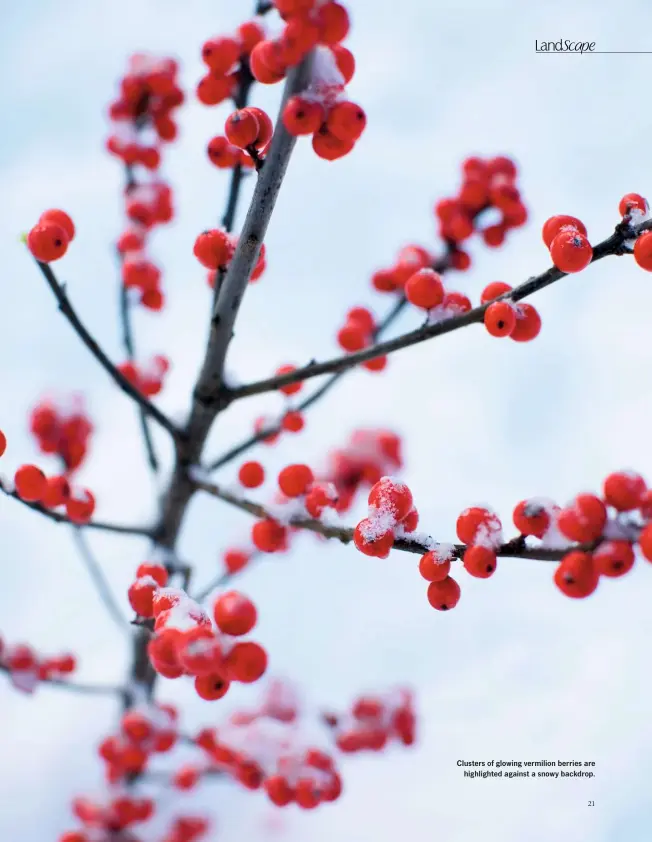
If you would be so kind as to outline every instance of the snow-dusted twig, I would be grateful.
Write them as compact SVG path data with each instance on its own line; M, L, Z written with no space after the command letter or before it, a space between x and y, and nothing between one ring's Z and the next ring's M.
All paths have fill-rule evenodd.
M523 536L519 536L495 548L496 555L543 561L560 561L572 549L592 550L595 546L586 547L579 545L564 548L532 547L528 546ZM213 483L198 479L194 481L196 488L258 518L277 519L275 511L241 497ZM350 527L334 525L305 516L296 515L288 518L288 525L316 533L330 539L335 539L346 545L353 541L354 529ZM397 537L392 545L394 549L412 553L423 554L437 547L438 543L428 535L420 534L413 537L407 536ZM450 544L450 554L452 558L461 559L466 549L465 544Z
M379 342L360 351L336 357L321 363L313 362L290 373L267 378L229 390L228 400L233 401L246 397L280 389L285 386L330 373L342 372L375 358L386 355L472 324L483 323L485 310L493 302L487 302L465 313L433 323L428 323L417 329L383 342ZM609 255L620 255L629 253L629 244L639 233L652 227L652 221L647 221L638 226L630 226L620 222L611 236L595 246L591 262L595 262ZM568 274L553 266L537 276L532 277L496 299L508 299L512 301L519 301L563 278Z

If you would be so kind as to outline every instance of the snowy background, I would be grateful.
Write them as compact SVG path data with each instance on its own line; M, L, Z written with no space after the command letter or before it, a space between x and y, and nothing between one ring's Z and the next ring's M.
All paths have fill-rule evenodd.
M389 842L400 834L415 841L545 842L555 837L580 842L644 842L651 824L652 720L649 713L652 569L642 561L622 580L603 582L591 599L574 603L555 590L548 564L505 559L491 581L476 581L461 572L462 600L450 615L429 608L414 556L397 553L381 562L342 547L321 547L307 535L289 557L256 566L238 581L260 607L259 637L272 651L271 671L300 681L309 705L343 706L358 692L406 682L417 689L421 721L418 746L346 761L344 797L314 813L270 813L262 797L212 783L200 796L180 795L178 804L204 806L217 816L216 840L268 838ZM531 220L498 251L473 242L474 269L451 282L476 299L490 279L516 284L550 264L539 231L547 216L564 211L581 217L595 242L612 232L620 197L631 190L652 196L646 90L652 55L535 55L534 40L595 40L599 50L648 50L652 10L646 0L630 2L625 20L606 1L525 5L514 0L411 0L403 4L378 0L350 9L354 25L349 42L359 65L350 93L368 112L369 128L352 155L331 165L315 158L307 141L299 142L268 233L268 272L245 298L228 366L243 380L265 376L278 364L333 356L335 331L349 305L369 303L380 316L392 302L371 290L368 277L408 241L434 246L433 202L457 189L461 159L470 154L515 156ZM179 57L186 89L201 76L199 49L206 37L230 31L249 14L248 2L147 0L26 0L5 11L0 46L3 128L0 138L0 245L4 261L0 318L1 426L9 441L3 472L38 456L26 430L26 413L45 392L84 391L97 431L83 477L97 494L100 517L134 522L151 517L153 496L135 413L72 334L19 238L46 207L63 206L77 223L77 239L57 268L80 312L111 356L120 357L115 266L110 246L121 227L121 167L104 153L105 109L130 52L143 49ZM544 326L537 341L524 345L491 339L479 326L468 328L392 356L386 374L353 373L311 412L305 432L262 454L271 473L290 460L315 463L359 426L385 426L404 435L407 479L425 528L441 540L453 540L456 515L470 503L489 502L509 525L512 506L523 497L542 494L564 502L581 490L597 490L608 472L632 466L652 480L651 278L629 259L611 258L536 295ZM0 836L18 842L45 842L70 827L69 798L102 789L94 745L115 722L115 704L43 687L29 699L0 678ZM0 631L10 641L26 640L48 653L73 648L80 656L79 680L117 682L124 674L130 653L102 609L65 528L49 524L8 498L0 500L3 547ZM175 189L178 222L152 237L152 253L165 269L166 313L137 315L137 343L144 353L168 353L174 365L159 405L182 419L202 351L210 293L191 249L195 235L221 218L228 177L207 164L204 143L221 130L228 108L207 109L191 102L179 112L183 135L165 158L165 172ZM220 551L249 527L247 516L198 496L182 537L182 554L198 565L197 582L215 575ZM595 780L464 780L456 760L593 759ZM117 593L124 593L146 544L92 534L92 545ZM161 698L185 704L189 723L215 723L234 705L252 703L258 688L243 688L213 706L196 699L188 682L161 682ZM207 452L217 454L249 431L252 417L280 407L278 395L244 400L220 419ZM280 87L256 92L255 103L274 111ZM413 312L400 325L405 330L419 321Z

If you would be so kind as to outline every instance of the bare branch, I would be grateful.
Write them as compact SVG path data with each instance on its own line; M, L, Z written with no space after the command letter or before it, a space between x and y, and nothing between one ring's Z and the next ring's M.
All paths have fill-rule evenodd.
M49 264L35 261L58 302L60 310L84 344L122 391L128 395L142 408L145 413L154 419L171 434L174 440L180 439L181 431L168 418L137 389L128 381L110 360L83 324L72 306L63 286L57 280Z
M496 548L496 555L543 561L559 561L572 549L594 549L578 545L564 549L552 549L541 547L528 547L522 535ZM265 518L274 519L274 515L266 510L264 506L242 498L215 484L199 480L194 480L197 488L227 503L260 519ZM342 527L325 524L318 520L301 516L291 518L289 522L291 526L310 531L330 539L336 539L345 545L353 541L354 528ZM393 545L394 549L423 555L437 543L432 539L421 536L417 538L402 537L395 540ZM467 546L463 544L454 544L454 558L461 558Z
M73 527L73 537L80 555L87 569L101 600L110 616L123 633L127 632L131 637L131 625L123 614L114 597L110 587L104 575L101 567L95 558L88 545L80 528Z
M151 537L152 533L151 528L118 524L99 521L91 521L80 526L84 529L92 529L120 534L142 537ZM0 489L5 495L14 499L33 510L53 521L57 523L64 523L74 527L79 527L80 525L73 522L65 515L48 509L38 503L29 502L22 499L16 492L6 488L0 479Z
M228 400L233 401L250 396L276 390L285 386L329 373L343 372L366 361L383 356L453 331L471 324L483 322L485 312L492 302L488 302L465 313L434 324L426 324L417 329L389 340L375 344L360 351L337 357L321 363L313 362L288 374L268 378L229 390ZM568 274L553 266L537 276L532 277L510 291L493 300L507 299L519 301L563 278ZM592 263L610 255L621 255L628 252L622 248L625 241L635 236L634 229L620 223L610 237L594 247ZM650 227L647 222L635 229L640 232Z

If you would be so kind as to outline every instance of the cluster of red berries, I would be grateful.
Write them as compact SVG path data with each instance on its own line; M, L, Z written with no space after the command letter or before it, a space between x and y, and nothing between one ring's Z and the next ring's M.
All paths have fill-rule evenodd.
M0 669L7 672L14 687L26 693L32 693L39 682L54 679L58 679L71 674L76 668L76 658L70 654L64 654L52 657L41 657L30 645L20 643L7 646L0 637Z
M528 511L530 517L520 527L524 534L535 534L546 526L548 520L554 520L557 529L567 540L586 545L594 545L594 549L573 549L563 558L554 575L555 584L567 596L577 598L587 597L596 590L601 577L616 578L628 573L634 565L636 544L645 560L652 562L652 493L642 476L632 470L611 473L604 481L601 497L591 494L579 494L566 508Z
M537 337L541 329L541 318L535 307L527 302L512 302L509 297L494 301L498 297L504 295L512 290L511 286L503 282L496 281L489 284L485 287L481 295L481 304L488 304L484 314L484 323L487 330L492 336L500 338L507 337L519 342L528 342Z
M235 253L238 241L238 235L230 234L221 229L208 229L198 235L194 243L193 252L198 261L205 267L210 270L207 277L208 284L213 289L217 276L216 270L222 271L226 270ZM261 246L257 261L250 278L249 283L257 281L265 271L266 265L266 250L264 242Z
M108 803L104 804L85 798L75 798L72 805L72 811L74 815L83 825L83 830L65 832L59 838L58 842L92 842L97 839L111 838L115 835L120 836L127 830L140 823L148 821L154 815L155 807L154 802L149 798L138 798L124 794L112 798Z
M273 134L273 123L267 113L260 108L249 106L237 110L228 117L225 123L225 136L219 135L211 139L207 148L208 159L217 167L221 169L233 168L238 164L249 167L257 165L263 160Z
M222 36L209 39L202 45L201 56L209 71L200 80L196 89L197 99L206 106L215 106L227 99L235 96L238 88L243 82L248 71L249 56L256 45L265 38L265 32L260 22L252 20L240 25L233 36Z
M548 219L544 224L542 231L542 235L544 242L548 248L554 265L561 271L567 273L572 273L581 271L587 267L593 258L593 249L587 237L587 229L580 219L567 215L557 215Z
M176 138L178 129L172 113L184 102L184 94L177 81L178 65L173 58L160 58L138 53L130 58L127 72L120 82L120 95L109 105L109 116L113 124L111 136L107 140L107 150L130 166L138 164L155 171L160 165L160 143L170 142ZM144 144L139 141L139 132L145 126L151 127L156 135L156 142Z
M251 532L251 539L256 549L266 553L283 552L288 549L289 529L282 521L290 521L293 515L302 514L314 518L319 518L326 508L337 508L337 494L333 485L328 482L316 481L313 472L309 466L304 464L293 464L285 467L279 472L277 480L281 494L275 515L258 520L253 526ZM250 466L245 473L253 471Z
M378 270L372 276L372 285L378 292L389 293L403 291L410 303L429 311L429 320L445 318L468 312L471 308L471 303L468 297L461 292L446 290L443 286L440 273L432 269L436 264L434 256L424 248L415 244L409 244L400 249L396 260L392 266ZM449 257L450 265L455 266L455 256L459 253L451 244ZM446 266L441 266L442 272ZM408 295L408 280L410 283Z
M361 106L346 97L345 87L354 75L355 62L352 53L339 45L333 46L318 46L315 50L310 83L304 91L289 98L282 111L281 118L284 126L289 134L296 137L311 135L313 149L319 158L331 161L341 158L350 153L366 128L367 118Z
M619 204L619 211L625 221L632 225L639 225L649 219L649 205L647 199L636 193L629 193L622 198ZM639 266L647 271L652 271L652 231L646 229L636 238L633 249L634 259Z
M337 747L344 753L354 753L365 750L374 751L382 751L391 741L398 741L407 746L414 744L415 740L416 719L412 693L404 688L381 695L363 695L355 701L345 716L336 716L332 714L325 714L323 718L325 722L333 731Z
M98 748L99 757L106 763L105 774L108 782L114 784L131 775L140 774L146 767L151 755L170 751L177 744L178 734L178 712L173 705L153 703L134 707L124 713L121 719L119 732L104 739Z
M145 618L155 618L154 633L148 644L148 653L153 668L163 677L174 679L187 675L194 677L194 685L199 697L209 701L221 698L226 694L232 681L250 683L258 680L265 672L267 665L267 654L260 645L252 641L234 640L250 633L257 621L256 607L247 597L236 591L230 591L218 597L213 606L214 628L209 615L181 589L166 587L168 575L163 565L144 563L137 569L136 578L128 590L129 603L139 616Z
M385 476L380 478L372 487L368 496L369 514L355 526L353 538L356 548L365 555L380 558L387 558L396 538L406 533L414 532L418 524L419 515L413 504L412 493L406 484L390 477Z
M41 469L31 464L25 464L18 468L14 476L14 485L17 496L26 502L40 504L49 509L54 509L60 506L65 506L66 514L71 522L81 525L89 521L95 509L95 497L87 488L78 488L71 486L68 477L64 475L56 475L47 477Z
M139 366L134 361L128 361L120 364L116 367L128 381L146 397L151 397L160 393L163 387L163 380L170 367L169 359L162 355L155 355L148 364Z
M88 452L89 440L94 428L90 419L84 411L82 402L75 396L73 407L57 406L50 400L43 400L31 411L29 419L30 432L36 437L39 448L42 453L55 455L63 461L67 472L72 472L80 467Z
M163 309L165 300L161 284L162 273L158 266L147 256L147 236L155 226L169 223L173 218L172 190L169 185L158 179L147 182L130 182L125 189L125 212L129 223L118 239L116 246L122 260L121 273L124 287L137 293L140 304L150 310L159 311Z
M471 259L467 252L460 248L460 244L470 239L476 231L480 233L486 245L496 247L502 245L508 231L523 226L527 220L527 210L523 203L517 184L517 169L514 161L502 155L488 159L470 157L463 162L462 168L463 174L462 183L456 196L439 200L434 208L438 223L440 236L453 247L450 262L453 268L464 271L470 267ZM500 221L483 228L479 227L481 217L490 209L500 214Z
M263 789L272 803L280 807L295 803L303 809L313 809L321 803L336 801L342 790L342 782L331 756L321 749L298 746L293 748L289 743L287 729L266 728L262 721L239 723L231 721L231 728L219 728L219 734L213 729L205 729L196 737L196 742L210 758L212 766L229 775L250 790ZM201 772L194 767L186 772L188 779L195 780Z
M344 325L339 330L337 334L337 340L340 347L347 352L354 352L359 351L373 344L377 325L372 312L367 308L358 306L352 308L347 312ZM387 364L387 356L383 355L362 363L363 367L371 371L381 371L385 369Z
M71 217L61 209L49 209L42 213L37 223L30 230L26 236L26 243L29 250L35 259L42 263L50 263L63 257L67 251L69 244L74 238L76 229Z

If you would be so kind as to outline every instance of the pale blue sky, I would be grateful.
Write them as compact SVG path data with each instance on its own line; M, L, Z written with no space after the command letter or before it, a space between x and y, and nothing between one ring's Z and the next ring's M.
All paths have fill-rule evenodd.
M306 536L287 559L266 562L240 579L261 610L259 636L272 650L272 671L299 680L311 705L343 705L357 692L403 681L415 685L422 719L418 747L345 762L346 794L339 803L311 814L283 813L287 840L389 842L401 834L414 840L530 842L643 842L649 837L652 730L649 713L652 568L642 561L623 581L603 582L593 597L577 604L556 592L548 565L506 559L490 581L473 581L461 573L462 599L446 616L429 609L414 557L396 553L382 562L341 547L322 547ZM408 241L434 245L433 203L457 186L460 161L469 154L515 156L531 220L499 251L473 244L474 270L451 281L475 298L490 279L516 284L550 264L539 230L548 215L564 211L581 217L595 242L612 232L620 196L633 190L652 196L646 90L652 55L535 55L534 40L595 40L603 50L650 49L651 6L640 0L619 14L607 1L526 5L513 0L434 2L377 0L352 7L352 46L359 68L349 93L367 109L369 128L353 155L332 165L315 159L308 142L300 141L267 235L268 273L246 296L228 366L243 380L265 375L278 364L331 356L345 309L367 303L380 315L391 303L370 289L369 276ZM78 236L58 271L83 316L111 355L120 354L115 270L110 245L121 226L120 167L104 153L105 109L130 52L142 49L179 56L185 88L198 81L202 40L231 29L248 15L247 2L147 0L27 1L5 12L0 47L3 129L0 139L0 246L3 253L0 373L5 401L0 423L11 443L1 467L7 474L37 453L26 433L26 412L45 391L84 390L98 430L84 477L97 494L99 515L133 521L150 516L152 498L134 413L70 332L18 238L48 206L64 206L77 222ZM633 466L652 480L650 342L651 277L625 258L611 258L542 292L534 302L544 318L541 336L528 345L497 341L475 326L398 354L381 377L363 371L348 378L309 415L306 432L263 454L270 472L292 460L317 464L358 426L387 426L405 436L406 478L428 530L440 540L453 540L456 514L477 501L491 502L508 525L514 503L535 493L565 501L579 491L597 489L607 472ZM19 842L47 841L69 826L69 800L76 793L100 791L100 769L91 748L115 720L112 703L42 689L30 700L0 682L0 756L0 836ZM73 647L81 656L80 680L118 681L127 667L129 653L102 612L66 531L0 498L5 564L0 600L0 634L51 651ZM228 179L208 165L203 149L229 112L191 103L180 112L182 136L164 164L177 196L178 222L152 238L152 252L163 265L170 308L162 315L138 314L137 341L144 354L166 352L174 365L160 406L181 419L200 358L210 294L191 250L195 233L220 219ZM249 520L211 500L197 499L182 537L182 553L198 564L200 582L211 577L219 551L249 528ZM598 763L595 781L464 781L455 761L485 759L590 759ZM261 837L267 812L262 798L215 785L195 800L217 813L222 841ZM252 700L257 688L242 688L214 706L199 702L187 683L164 682L160 697L184 703L190 723L217 723L225 711ZM115 590L123 594L146 545L118 538L91 536ZM245 400L220 419L208 450L217 453L249 431L252 417L280 406L275 395ZM274 111L280 88L257 91L255 103Z

